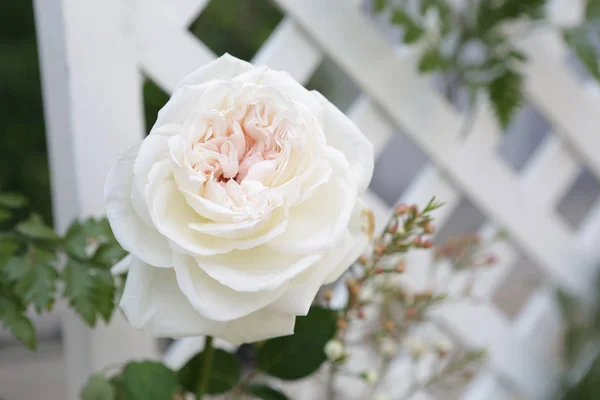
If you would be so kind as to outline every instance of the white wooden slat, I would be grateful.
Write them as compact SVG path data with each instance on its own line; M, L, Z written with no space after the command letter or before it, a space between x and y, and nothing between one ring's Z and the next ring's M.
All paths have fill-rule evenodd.
M375 158L376 160L393 135L394 128L381 113L377 110L375 106L367 96L361 95L351 106L348 112L348 115L373 144Z
M290 19L286 17L278 26L254 57L252 61L253 65L266 65L273 69L287 72L298 81L305 84L323 59L323 55L309 40L297 25Z
M170 8L160 3L156 0L137 0L139 2L136 24L137 54L142 67L146 74L165 91L172 92L180 81L189 73L213 60L214 56L210 50L187 30L178 29L176 13Z
M391 52L389 47L365 18L342 1L321 2L310 0L300 3L289 0L277 0L278 4L295 18L345 71L374 99L378 102L422 149L460 185L476 204L509 230L531 258L546 269L551 278L574 292L582 293L589 289L586 282L580 282L575 274L564 272L564 263L583 262L568 244L570 240L567 228L555 217L546 215L518 188L518 184L508 170L496 160L477 154L465 154L452 144L452 137L446 132L455 130L459 124L458 119L446 103L438 99L421 78L416 76L412 65L408 65ZM480 177L485 164L486 178ZM522 218L512 218L518 212Z
M560 39L557 32L538 32L523 42L523 48L530 54L530 60L524 65L527 73L526 88L530 98L559 131L578 152L595 176L600 178L600 159L597 154L600 144L600 136L597 132L600 121L600 99L582 95L585 86L574 75L561 58L546 49L556 45Z
M83 216L104 214L103 194L104 180L111 165L124 149L139 141L143 135L140 82L135 55L135 39L132 31L123 28L133 26L133 10L130 3L114 0L96 0L84 2L76 0L38 0L34 3L40 54L47 136L53 187L53 202L57 228L63 232L71 220ZM156 353L153 340L144 334L133 330L118 313L109 327L101 326L92 331L86 327L78 316L68 313L63 318L63 329L67 370L67 399L79 399L80 388L92 372L111 364L123 362L129 359L154 357Z
M180 28L185 29L197 18L210 1L211 0L162 0L164 4L169 4L175 12L177 19L177 23Z
M512 400L513 396L505 389L503 385L498 382L495 376L492 372L482 372L473 384L469 386L462 396L462 400Z

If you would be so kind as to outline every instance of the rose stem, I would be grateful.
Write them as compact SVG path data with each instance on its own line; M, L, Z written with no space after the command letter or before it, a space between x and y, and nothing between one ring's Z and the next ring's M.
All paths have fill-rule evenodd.
M197 388L196 397L197 400L201 400L208 389L210 374L211 374L213 354L214 354L213 340L213 336L205 336L205 343L202 358L202 362L200 372L200 376L199 383Z

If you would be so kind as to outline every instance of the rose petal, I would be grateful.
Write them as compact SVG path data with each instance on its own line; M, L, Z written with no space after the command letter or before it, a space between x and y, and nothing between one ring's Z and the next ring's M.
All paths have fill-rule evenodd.
M136 212L130 199L132 190L133 170L134 161L140 148L140 143L127 151L122 157L118 159L109 172L106 180L104 193L106 214L116 238L123 248L149 264L160 267L171 267L170 250L167 240L152 226L145 223Z
M233 290L219 283L202 270L192 257L174 253L173 261L178 284L184 294L189 300L196 311L206 318L217 321L230 321L245 316L270 304L282 295L286 288L286 283L273 291L247 292L241 292Z
M339 179L332 179L327 183L320 186L311 197L299 205L290 209L289 223L286 230L269 242L270 246L277 250L285 253L300 254L308 254L326 250L335 245L341 238L345 231L351 217L356 197L356 191L346 183Z
M328 145L332 146L344 153L357 180L358 187L360 192L364 192L368 186L372 177L374 166L374 153L372 143L365 137L354 123L343 113L318 92L311 92L320 103L323 110L323 128Z
M327 284L331 283L337 280L358 258L366 249L370 242L367 226L368 221L366 221L367 217L365 213L370 211L370 210L366 203L361 199L359 199L354 209L348 229L351 239L349 249L346 255L334 269L330 273L326 278L324 283Z
M253 65L247 62L237 58L227 53L225 53L220 57L196 70L185 77L178 85L176 89L177 90L185 86L198 85L214 79L225 80L229 80L241 74L256 69Z
M209 257L197 257L196 261L207 274L221 283L235 290L252 292L266 290L274 290L313 265L322 258L322 254L315 254L302 257L279 252L265 245L243 251L233 251L226 254Z
M256 234L243 239L224 239L198 232L190 228L190 224L201 224L206 222L191 209L172 180L166 180L149 186L147 195L151 204L151 215L159 231L173 242L179 249L192 255L201 255L208 256L226 253L234 249L245 250L264 244L283 232L287 224L284 211L276 209L268 223Z
M346 231L341 239L333 249L329 250L321 260L313 266L300 274L290 281L284 294L275 302L270 307L279 311L291 313L297 315L306 315L319 289L324 283L325 278L332 272L333 268L339 266L341 262L347 255L351 251L350 247L353 243L350 233Z
M270 309L264 308L239 319L226 322L213 321L200 316L194 309L178 287L174 270L154 268L135 258L131 262L131 267L125 287L120 306L131 325L139 329L144 329L156 337L183 337L207 335L212 335L236 344L258 341L274 337L293 333L295 316Z

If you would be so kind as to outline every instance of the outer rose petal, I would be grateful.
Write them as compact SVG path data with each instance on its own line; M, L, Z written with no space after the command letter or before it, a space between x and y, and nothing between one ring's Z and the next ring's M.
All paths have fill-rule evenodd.
M273 291L245 292L235 291L213 279L200 268L192 257L174 253L173 262L179 288L191 303L193 308L204 317L216 321L229 321L243 317L269 305L282 295L287 287L286 283Z
M342 180L335 178L318 187L312 196L299 205L290 209L290 216L286 231L267 243L276 250L294 254L310 254L330 249L340 240L349 222L356 197L356 191Z
M337 243L335 247L327 252L322 260L313 266L291 280L286 291L283 296L273 303L270 307L280 311L292 313L298 315L306 315L320 287L323 285L326 278L332 271L334 267L338 267L343 259L347 258L353 243L350 233L346 231L342 239Z
M177 285L174 270L156 268L144 263L140 259L132 258L129 273L120 305L130 324L136 328L145 330L156 337L184 337L206 335L213 335L235 344L257 341L293 333L295 319L293 315L269 309L261 309L242 318L226 322L213 321L200 316L182 293Z
M324 283L327 284L334 282L352 265L365 250L370 242L370 238L368 236L368 228L365 222L365 212L370 212L370 209L362 199L359 199L354 209L352 217L348 228L351 238L351 243L349 247L349 251L339 264L333 269L327 277Z
M320 102L323 110L323 129L327 140L327 144L343 152L347 159L357 180L358 188L361 193L368 187L373 173L374 165L374 153L372 144L361 132L349 118L323 96L319 92L313 91L312 93L316 99Z
M160 267L171 267L171 251L165 238L152 226L145 223L135 211L130 198L132 190L133 172L133 164L140 147L140 143L127 151L113 166L107 176L104 193L106 214L116 238L123 248L148 263Z
M184 78L177 86L176 91L180 88L184 86L198 85L214 79L224 80L228 80L248 71L256 69L252 64L225 53L220 57L191 73Z
M249 250L241 251L233 251L226 254L207 257L197 257L196 261L203 270L214 279L235 290L252 292L266 290L274 290L316 263L322 258L322 254L313 254L305 256L298 256L282 253L263 245Z

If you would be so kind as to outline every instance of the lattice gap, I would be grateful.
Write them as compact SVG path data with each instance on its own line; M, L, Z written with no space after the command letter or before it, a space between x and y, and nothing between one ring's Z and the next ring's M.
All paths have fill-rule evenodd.
M500 282L498 282L498 286L491 299L505 315L512 320L516 318L527 303L531 294L535 292L543 282L543 274L538 267L521 254L518 254L518 258L513 264L507 276Z
M146 133L149 133L156 120L158 111L165 105L169 98L169 94L167 93L151 79L147 77L143 77L143 84L142 88L143 94L144 119L145 121Z
M582 169L577 178L565 195L560 201L556 208L557 213L562 217L567 224L575 230L583 223L591 208L598 202L600 195L600 184L595 176L587 169Z
M199 39L217 55L228 53L245 60L250 61L262 45L266 41L282 19L284 14L268 0L211 0L200 15L190 24L189 29L191 33Z
M497 151L501 158L517 172L521 172L530 158L547 136L551 128L550 125L538 111L532 105L525 105L515 118L499 144Z
M452 237L461 236L475 233L479 231L486 219L483 213L468 199L463 197L456 208L447 221L445 225L440 228L435 238L435 243L442 246L445 242Z
M305 86L308 90L316 90L320 92L341 110L346 112L348 108L357 98L360 94L360 90L349 76L336 64L329 58L325 58L319 65Z

